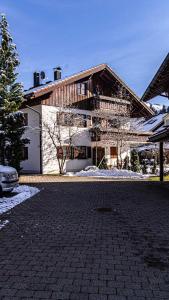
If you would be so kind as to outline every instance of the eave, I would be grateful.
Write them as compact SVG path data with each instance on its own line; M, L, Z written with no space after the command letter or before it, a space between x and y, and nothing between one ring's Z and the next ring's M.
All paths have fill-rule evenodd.
M162 142L169 141L169 127L166 127L165 129L157 133L152 135L149 139L150 142Z
M52 93L54 89L55 88L64 86L81 80L84 78L92 76L96 73L107 70L110 76L109 77L121 84L132 97L133 101L134 101L145 110L146 114L150 114L148 115L153 117L154 113L143 101L140 101L140 99L124 82L107 64L101 64L99 65L91 68L63 79L55 81L46 85L43 85L34 89L29 90L25 92L25 98L30 100L39 97L37 98L44 96L45 94ZM122 99L120 100L122 101L126 101L128 100Z
M167 93L168 96L169 88L169 52L158 70L152 80L148 86L141 99L141 100L145 102L150 100L155 97L160 95L166 97L166 95L162 93Z

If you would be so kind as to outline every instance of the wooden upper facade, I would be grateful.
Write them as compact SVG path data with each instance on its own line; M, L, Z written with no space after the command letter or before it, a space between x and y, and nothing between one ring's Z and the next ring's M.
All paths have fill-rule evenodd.
M96 110L108 112L114 115L124 115L129 112L131 117L141 117L150 118L154 113L145 103L141 101L129 87L114 73L110 67L105 64L102 64L92 68L69 77L36 87L25 92L25 99L27 100L25 103L31 106L39 104L49 105L54 106L75 107L79 109L90 110Z

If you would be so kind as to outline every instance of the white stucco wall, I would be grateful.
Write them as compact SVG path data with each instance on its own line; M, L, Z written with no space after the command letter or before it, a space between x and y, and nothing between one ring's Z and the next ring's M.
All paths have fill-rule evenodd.
M45 124L47 124L53 128L53 123L56 122L56 115L60 110L59 108L52 106L42 105L42 142L43 164L43 172L44 174L51 173L59 173L59 168L56 156L56 150L47 131ZM71 136L73 132L74 134L72 141L73 146L91 146L91 143L89 133L87 128L81 128L73 127L75 128L71 128ZM67 172L74 171L78 171L82 169L87 166L92 164L92 159L73 159L65 162L65 171ZM69 130L66 126L62 126L61 129L62 145L64 144L68 144L69 140ZM80 112L83 113L83 111Z
M23 168L23 172L35 173L39 173L40 171L40 140L39 121L39 117L38 113L35 112L28 108L27 108L20 110L24 113L28 113L28 126L25 132L24 137L28 138L30 140L30 144L27 145L28 149L28 160L26 160L21 163L21 167ZM39 106L33 106L33 109L38 110L36 111L41 112L41 105L37 105Z
M56 113L61 110L57 107L53 106L41 105L31 107L41 113L42 119L42 132L41 130L42 138L42 174L55 173L59 173L59 169L57 160L56 155L57 155L56 150L45 128L44 124L46 123L52 126L56 119ZM33 111L29 108L22 109L22 111L28 114L28 127L24 135L26 137L30 139L30 144L28 144L28 160L23 161L21 165L24 172L35 173L40 173L40 138L39 119L39 115ZM75 146L82 146L95 147L95 143L91 143L91 139L89 133L88 128L79 128L75 127L71 129L75 134L71 143ZM85 167L93 164L92 159L77 159L67 160L65 163L65 171L69 172L78 171L85 168ZM108 161L108 165L113 166L117 164L117 160L110 157L110 146L115 146L116 143L112 141L111 145L105 145L107 144L99 141L98 146L105 147L106 149L105 157L106 157ZM62 126L62 130L61 135L64 141L65 142L61 144L68 144L69 137L68 130L69 130L66 126ZM129 153L130 146L123 151L122 158L124 159ZM77 113L86 114L91 114L91 112L81 110L77 110L76 109Z

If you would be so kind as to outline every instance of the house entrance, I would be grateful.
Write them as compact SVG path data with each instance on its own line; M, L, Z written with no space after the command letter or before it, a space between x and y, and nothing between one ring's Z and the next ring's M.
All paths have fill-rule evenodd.
M105 148L99 147L94 147L93 150L93 164L98 166L102 159L104 158L105 154Z

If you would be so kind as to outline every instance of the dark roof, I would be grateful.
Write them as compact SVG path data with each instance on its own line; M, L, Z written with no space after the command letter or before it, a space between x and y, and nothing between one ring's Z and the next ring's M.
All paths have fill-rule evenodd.
M153 135L149 138L149 141L152 142L169 141L169 126L167 126L167 127Z
M53 88L53 87L71 83L79 80L98 72L104 70L108 70L109 73L123 86L127 89L129 93L133 95L136 99L140 101L140 99L124 82L107 64L103 63L103 64L98 65L90 68L88 69L64 78L59 80L53 81L47 84L44 84L26 91L24 92L25 96L30 94L32 93L36 94L37 93L42 93L40 94L47 92L45 91Z
M50 83L39 85L41 86L35 87L34 87L24 92L26 93L23 94L28 95L32 93L36 94L37 93L42 93L47 91L45 90L48 90L56 86L65 85L63 84L68 84L75 81L80 80L80 79L102 70L105 69L106 65L107 64L102 64L98 65L89 69L82 71L66 77L58 80L52 81Z
M154 115L154 113L144 102L140 101L140 99L120 78L107 64L104 63L99 65L90 68L90 69L85 70L68 77L39 86L35 88L33 88L29 90L24 92L25 98L30 97L37 98L35 97L41 96L53 90L53 88L75 82L93 74L99 72L103 70L107 70L111 76L117 80L122 86L126 88L126 89L133 97L136 102L140 104L148 111L150 115Z
M169 90L169 52L166 57L160 67L152 80L144 93L141 99L142 101L146 101L150 100L155 97L160 95L165 92L168 92Z

